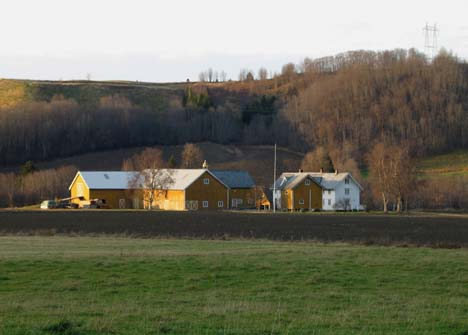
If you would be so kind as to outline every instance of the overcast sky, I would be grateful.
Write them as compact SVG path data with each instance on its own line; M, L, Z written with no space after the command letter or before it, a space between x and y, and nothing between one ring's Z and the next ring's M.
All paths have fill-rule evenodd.
M366 0L303 1L299 0L276 1L250 0L163 0L0 0L0 78L63 79L85 79L88 72L95 81L117 79L162 82L197 79L199 71L209 67L226 71L229 77L236 78L240 68L258 69L262 65L273 71L279 71L284 63L291 61L296 63L305 57L318 57L357 49L376 50L413 47L424 51L424 23L437 23L440 30L438 44L464 59L468 58L468 0L423 1L395 0L390 1Z

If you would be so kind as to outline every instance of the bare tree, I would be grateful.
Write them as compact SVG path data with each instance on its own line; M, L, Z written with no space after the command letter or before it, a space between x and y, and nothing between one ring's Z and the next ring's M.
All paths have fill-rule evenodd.
M166 162L164 161L162 151L155 148L148 148L136 155L132 157L133 166L136 170L134 177L129 180L129 188L134 190L143 189L143 200L145 204L145 208L152 209L156 199L167 192L168 188L174 183L173 175L173 171L169 169L164 169Z
M411 157L407 148L399 146L393 146L389 164L391 176L391 182L390 187L391 193L395 199L396 205L396 210L398 213L404 210L403 205L406 204L406 208L410 194L414 193L417 186L416 179L416 170L414 161Z
M261 67L258 72L258 79L260 80L264 80L268 79L268 72L266 68L262 67Z
M225 82L227 81L227 74L223 69L220 73L220 81Z
M7 173L5 174L0 174L0 198L3 198L7 200L5 203L0 202L0 207L5 205L12 208L15 204L15 196L17 192L18 185L18 179L14 173Z
M214 74L214 72L212 68L209 68L207 71L207 77L209 82L213 82Z
M375 145L367 157L372 189L375 195L379 195L382 200L384 214L388 212L388 204L390 199L392 178L391 179L390 163L391 157L388 148L384 143L380 142Z
M334 172L334 168L333 163L327 151L324 147L318 147L313 151L307 153L304 157L301 163L301 168L306 171L317 171L322 170L325 172Z
M203 162L203 154L200 148L195 144L191 143L187 143L186 145L185 143L184 149L182 153L182 166L185 168L195 168L200 167L202 162Z
M206 73L203 71L204 72L200 72L199 75L199 81L202 82L206 82L207 78L206 80Z

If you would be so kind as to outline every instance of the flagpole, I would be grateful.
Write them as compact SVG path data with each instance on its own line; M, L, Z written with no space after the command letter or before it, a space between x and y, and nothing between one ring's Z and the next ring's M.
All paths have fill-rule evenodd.
M273 211L275 214L276 210L276 164L277 156L276 154L277 146L275 142L274 149L274 175L273 192L273 198L272 196L273 202Z

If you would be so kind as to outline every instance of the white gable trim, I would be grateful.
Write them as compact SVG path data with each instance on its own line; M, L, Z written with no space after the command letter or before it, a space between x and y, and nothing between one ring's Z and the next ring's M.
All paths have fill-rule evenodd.
M81 171L78 171L71 183L68 189L70 191L73 185L78 177L79 176L81 176L82 179L88 189L89 189L89 187L87 183L86 182L85 178L81 175Z

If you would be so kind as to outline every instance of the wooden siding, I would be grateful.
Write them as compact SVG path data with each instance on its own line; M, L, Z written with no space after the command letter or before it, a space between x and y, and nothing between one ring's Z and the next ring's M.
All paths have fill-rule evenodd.
M305 178L304 180L293 188L294 189L283 190L281 196L281 208L289 210L302 210L322 209L322 188L318 185L310 178ZM310 180L310 185L306 185L306 180ZM301 204L301 200L304 202Z
M292 209L298 210L301 209L308 209L306 210L315 209L322 209L322 188L318 185L310 178L306 178L293 189ZM310 184L306 185L306 180L309 180ZM303 200L303 204L300 204L301 200Z
M82 196L85 200L89 200L90 198L90 194L89 189L83 179L81 175L78 175L70 189L70 196L73 198L80 196ZM77 204L81 201L78 199L73 199L72 202ZM83 192L80 194L79 190L80 186L80 184Z
M235 189L230 189L229 194L230 202L229 206L231 207L229 208L236 208L233 204L233 199L240 199L242 200L242 204L237 206L237 208L254 208L255 206L255 190L250 188L237 188Z
M191 202L197 202L198 206L198 210L213 210L228 209L228 190L226 186L216 179L209 173L205 172L194 182L185 190L185 202L193 201ZM203 207L203 201L208 201L208 207L206 208ZM223 201L223 207L218 207L218 201ZM206 177L209 181L209 184L204 184L204 180Z
M185 210L185 194L184 190L171 190L161 191L157 190L154 195L152 207L153 209L170 210ZM148 207L149 197L149 191L145 191L145 207Z
M132 198L130 194L127 190L113 190L115 189L107 190L100 190L102 189L97 190L91 189L90 192L90 198L86 200L93 199L100 199L105 200L105 205L112 209L127 208L133 208L133 202Z

